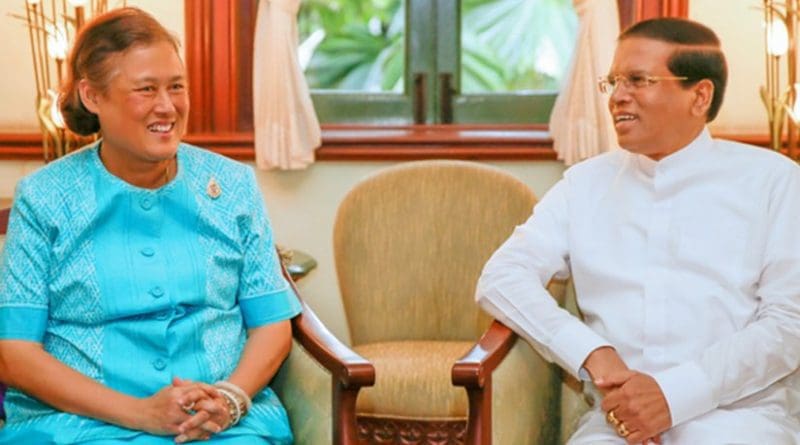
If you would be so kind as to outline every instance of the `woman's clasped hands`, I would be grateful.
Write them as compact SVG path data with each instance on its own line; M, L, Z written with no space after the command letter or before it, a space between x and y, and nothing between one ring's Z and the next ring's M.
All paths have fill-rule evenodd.
M232 420L228 405L223 395L213 386L208 384L186 380L174 377L171 385L163 388L152 396L141 400L143 404L141 413L142 425L137 428L155 435L175 435L175 443L181 443L200 440L208 440L212 435L220 432L229 427Z

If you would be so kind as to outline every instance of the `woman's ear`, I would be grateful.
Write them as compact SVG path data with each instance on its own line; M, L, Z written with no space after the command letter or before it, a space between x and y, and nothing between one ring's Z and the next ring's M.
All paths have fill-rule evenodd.
M97 98L99 93L96 89L92 87L87 79L80 79L78 86L78 90L81 102L87 110L97 115L98 109L98 105Z
M693 88L695 95L692 105L692 114L696 116L707 116L713 98L714 90L714 85L712 81L708 79L703 79L696 83Z

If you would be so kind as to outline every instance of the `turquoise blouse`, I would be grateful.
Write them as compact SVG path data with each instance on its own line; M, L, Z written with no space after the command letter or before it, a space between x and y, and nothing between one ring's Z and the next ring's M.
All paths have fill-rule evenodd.
M281 274L264 205L251 168L191 145L181 144L177 153L178 173L170 183L156 190L137 188L110 174L99 159L98 143L44 167L18 184L0 265L0 339L23 339L42 343L45 350L70 367L118 391L144 398L170 384L173 376L210 383L227 378L236 367L246 339L246 330L293 317L301 311L299 301ZM111 443L170 443L173 438L157 437L56 410L12 388L6 398L7 425L0 432L0 444L25 443L33 437L36 443ZM291 443L292 437L286 414L274 392L268 387L254 398L252 411L238 425L214 437L225 443L276 443Z

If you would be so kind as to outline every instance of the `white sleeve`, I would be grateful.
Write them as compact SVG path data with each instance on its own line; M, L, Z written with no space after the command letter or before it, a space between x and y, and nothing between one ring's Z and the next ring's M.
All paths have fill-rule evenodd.
M768 232L763 254L764 262L756 294L761 302L752 320L744 329L709 346L695 359L654 374L668 402L674 426L719 407L730 404L764 389L796 370L800 364L800 231L797 226L800 221L800 169L793 168L791 173L782 177L779 185L772 189L768 211ZM762 252L750 252L755 256Z
M578 378L585 377L579 370L589 354L598 347L611 345L581 321L559 306L546 289L546 285L554 275L563 277L569 273L568 181L563 179L554 185L536 206L533 215L523 224L517 227L510 237L493 255L485 266L477 286L476 299L482 308L524 338L547 360L556 363Z

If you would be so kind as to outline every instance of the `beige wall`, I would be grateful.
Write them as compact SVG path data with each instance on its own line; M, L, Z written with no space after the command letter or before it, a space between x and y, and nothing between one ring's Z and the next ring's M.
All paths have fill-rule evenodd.
M391 163L341 162L322 162L302 172L260 172L258 178L267 203L278 242L308 252L318 260L320 266L299 284L304 296L334 332L346 339L346 329L340 305L332 261L331 242L332 223L338 203L355 182ZM729 0L722 9L718 0L691 0L691 17L704 22L719 32L729 58L731 73L731 83L725 104L713 128L722 131L765 133L765 114L756 91L763 80L760 17L758 12L751 9L753 2L749 0ZM34 86L30 78L30 58L24 26L7 17L8 12L17 12L23 0L0 2L0 41L20 43L0 45L0 60L6 61L6 69L0 71L0 96L4 99L0 110L0 132L36 131L37 127L32 109ZM523 179L540 197L560 176L564 168L558 162L503 162L494 164ZM169 28L183 36L182 2L175 0L128 0L129 4L138 5L151 12ZM11 197L17 179L41 165L37 162L0 161L0 198Z

